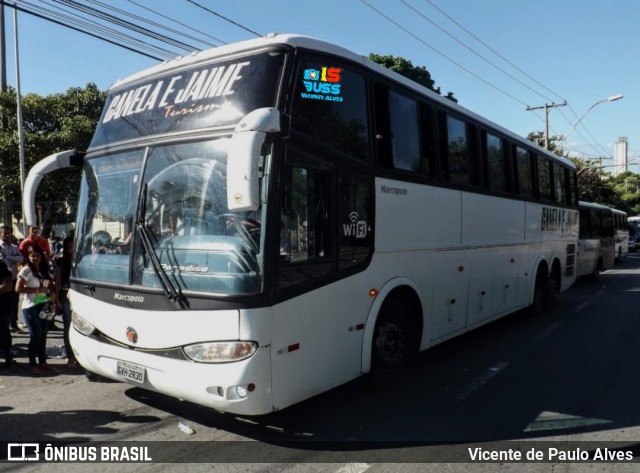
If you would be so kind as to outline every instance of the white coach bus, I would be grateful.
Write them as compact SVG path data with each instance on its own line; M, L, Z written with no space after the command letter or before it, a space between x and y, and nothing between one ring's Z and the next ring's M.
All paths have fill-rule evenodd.
M610 269L614 266L616 254L616 230L614 226L614 211L606 206L594 203L579 201L579 238L577 264L577 277L597 278L600 272Z
M577 177L572 164L409 80L340 47L311 38L292 35L271 36L216 48L153 67L120 81L111 88L97 130L84 159L70 297L73 311L72 347L79 362L91 372L231 413L260 414L278 410L366 374L374 381L391 381L412 354L532 304L543 310L553 297L574 283L578 227ZM40 172L68 164L69 153L48 157Z
M615 236L615 258L619 261L629 253L629 230L627 213L617 209L612 209L612 213Z

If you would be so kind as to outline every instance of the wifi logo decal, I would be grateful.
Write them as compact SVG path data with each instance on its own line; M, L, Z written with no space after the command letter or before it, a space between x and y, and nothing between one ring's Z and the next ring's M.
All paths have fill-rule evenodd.
M349 223L343 224L343 229L345 237L350 237L358 239L365 238L367 235L367 224L365 220L360 220L360 215L354 211L349 214Z

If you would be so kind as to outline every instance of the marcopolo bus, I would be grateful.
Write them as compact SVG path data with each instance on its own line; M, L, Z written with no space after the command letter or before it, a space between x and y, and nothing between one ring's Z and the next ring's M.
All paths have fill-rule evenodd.
M627 213L617 209L612 209L612 214L615 233L615 256L618 261L629 253L629 231Z
M283 408L365 374L375 383L390 383L412 354L532 304L541 310L574 282L578 228L577 176L572 164L409 80L340 47L304 36L272 35L262 38L216 48L153 67L113 84L87 155L67 151L47 158L31 173L26 198L30 208L37 181L48 171L82 160L83 169L70 297L73 311L72 347L79 362L91 372L231 413L262 414Z
M596 278L600 272L613 268L616 254L616 230L614 226L613 212L611 208L598 204L580 201L579 206L580 219L579 224L579 238L577 264L577 277L585 276L591 278Z

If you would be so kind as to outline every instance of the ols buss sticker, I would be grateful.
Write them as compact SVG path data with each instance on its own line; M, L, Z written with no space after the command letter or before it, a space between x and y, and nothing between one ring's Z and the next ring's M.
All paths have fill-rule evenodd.
M307 99L322 100L327 101L342 102L343 98L340 96L341 92L342 68L336 67L322 67L319 69L310 68L303 71L303 83L306 92L301 92L301 97Z

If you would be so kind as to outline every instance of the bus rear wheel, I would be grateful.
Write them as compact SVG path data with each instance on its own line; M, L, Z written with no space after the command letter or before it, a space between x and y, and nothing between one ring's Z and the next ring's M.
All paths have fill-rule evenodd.
M554 271L551 276L549 275L545 268L540 268L537 273L535 282L533 302L532 301L531 309L534 315L539 315L550 310L559 292L559 283L560 285L559 275Z
M372 352L371 369L367 379L370 386L377 389L392 385L397 381L414 353L412 338L411 325L405 305L399 300L394 297L384 302L377 320L372 343Z

